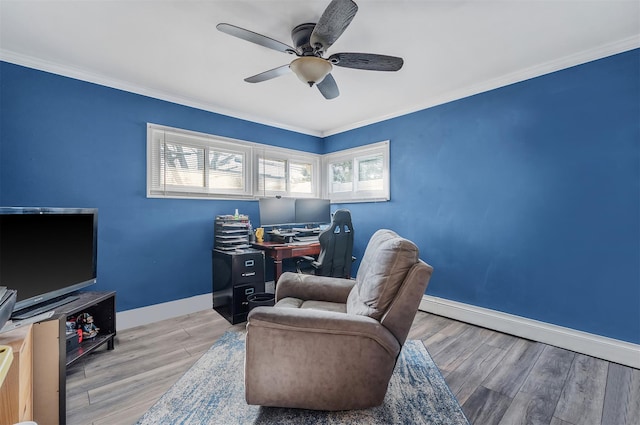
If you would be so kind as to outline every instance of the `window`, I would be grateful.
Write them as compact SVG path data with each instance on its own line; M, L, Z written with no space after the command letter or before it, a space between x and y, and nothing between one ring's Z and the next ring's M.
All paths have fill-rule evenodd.
M329 167L331 191L335 193L348 192L350 193L353 189L353 176L352 178L353 162L351 159L346 161L342 161L331 163Z
M324 196L329 198L333 202L352 202L381 201L390 199L389 180L389 141L369 145L328 154L323 157L323 167L326 173Z
M288 197L321 197L320 155L225 138L152 124L147 124L147 197L233 199L254 199L258 197L278 195Z
M257 188L257 196L268 196L311 197L321 197L320 178L320 156L281 148L261 149L256 155L256 161L258 165Z
M282 193L286 192L286 161L273 159L260 158L259 161L258 192L262 193L271 192Z
M149 197L252 197L251 178L251 146L246 143L204 135L152 125L148 125L148 174L147 193Z
M261 197L280 196L294 198L324 198L334 202L364 202L389 200L389 142L385 141L364 146L322 155L232 139L147 123L147 196L163 198L254 199Z

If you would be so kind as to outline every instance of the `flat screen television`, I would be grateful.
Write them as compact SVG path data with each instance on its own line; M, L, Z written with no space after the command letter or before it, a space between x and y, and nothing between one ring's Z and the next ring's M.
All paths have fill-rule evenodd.
M95 283L97 276L97 209L47 208L11 208L1 207L0 212L0 285L17 291L17 299L13 312L59 298Z
M273 226L295 224L296 222L295 198L282 198L274 197L272 198L259 198L260 222L260 226Z
M327 199L305 198L296 199L295 206L295 222L298 224L323 224L331 222L330 201Z

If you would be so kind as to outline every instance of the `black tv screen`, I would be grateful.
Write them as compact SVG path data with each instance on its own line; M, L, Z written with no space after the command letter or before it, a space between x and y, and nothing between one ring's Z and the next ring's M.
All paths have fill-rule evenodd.
M295 199L291 198L259 198L260 222L260 226L272 226L290 224L296 224Z
M0 285L17 291L17 301L13 311L15 311L56 298L95 283L97 275L97 209L27 208L0 208Z
M296 199L295 208L295 222L301 224L308 224L315 223L322 224L331 222L330 201L327 199L315 199L302 198Z

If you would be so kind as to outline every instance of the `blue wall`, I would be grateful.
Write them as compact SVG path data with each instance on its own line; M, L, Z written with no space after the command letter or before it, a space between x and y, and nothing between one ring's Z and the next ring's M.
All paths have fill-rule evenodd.
M419 244L423 258L436 268L426 293L640 344L640 205L639 50L635 50L468 98L322 139L185 107L1 62L0 67L0 205L29 205L95 207L100 208L99 289L118 290L117 309L121 311L209 292L211 288L210 254L214 216L235 210L258 216L257 202L146 199L146 122L150 122L273 145L322 153L389 139L391 143L391 202L348 204L353 213L356 236L355 256L361 258L369 236L380 227L390 227Z
M353 212L359 247L379 227L389 227L418 243L423 258L435 267L428 294L640 344L640 50L635 50L327 138L327 151L334 151L390 138L391 174L391 203L345 205Z
M0 63L0 126L0 206L98 207L99 212L98 283L94 290L117 290L117 311L126 310L211 292L211 251L213 239L213 222L215 215L233 213L235 208L254 217L258 216L257 201L231 201L146 199L146 123L150 122L234 138L320 153L323 141L319 138L236 119L6 63Z

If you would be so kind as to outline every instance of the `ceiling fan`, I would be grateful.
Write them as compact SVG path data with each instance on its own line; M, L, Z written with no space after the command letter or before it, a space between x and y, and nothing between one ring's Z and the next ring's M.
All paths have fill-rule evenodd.
M316 85L323 96L327 99L336 98L339 94L339 90L335 81L331 74L333 66L376 71L398 71L403 65L403 58L397 57L366 53L335 53L327 58L323 57L326 52L335 42L345 30L356 14L358 7L352 0L332 0L323 13L317 23L304 23L294 27L291 34L294 47L260 34L226 23L219 23L216 28L225 33L268 48L299 57L290 63L244 79L246 82L255 83L264 81L284 75L292 71L297 75L299 79L310 86Z

